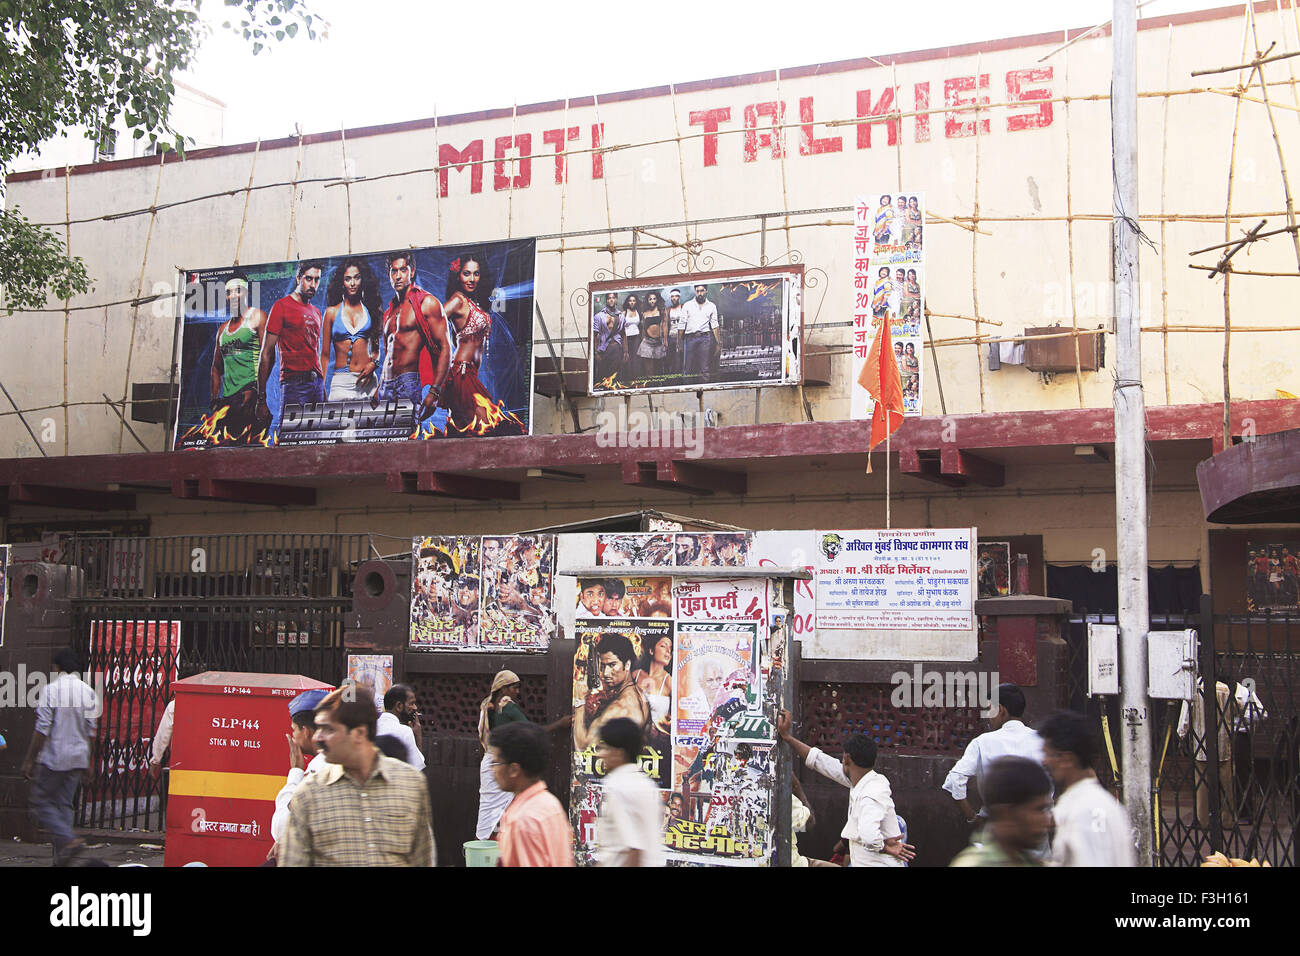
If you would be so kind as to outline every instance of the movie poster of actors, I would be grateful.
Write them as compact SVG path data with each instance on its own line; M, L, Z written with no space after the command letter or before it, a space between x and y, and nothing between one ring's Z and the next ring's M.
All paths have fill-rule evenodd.
M605 617L671 618L673 614L672 579L667 577L643 578L584 578L579 580L578 604L575 611L578 615L592 618Z
M383 714L383 697L393 685L393 655L347 655L347 680L352 683L366 686L373 688L377 712Z
M601 726L616 718L633 719L645 731L647 746L641 755L640 766L661 790L669 785L672 759L670 737L665 729L670 718L672 686L670 671L674 638L672 620L578 620L575 625L576 643L572 693L574 765L575 781L603 777L605 770L595 751Z
M530 423L535 240L523 239L458 246L432 247L185 272L180 337L180 394L173 445L176 450L226 445L306 445L528 434Z
M674 557L674 536L670 534L596 534L596 561L597 565L651 567L672 566Z
M544 651L554 633L553 588L555 540L553 535L415 537L412 548L412 588L409 648L413 650Z
M755 708L759 693L755 662L757 658L757 625L745 622L679 622L674 653L674 670L676 693L674 736L678 742L700 743L710 723L721 723L741 712Z
M478 645L478 614L480 595L479 556L480 539L472 536L415 537L412 550L411 626L410 649L468 648Z
M552 586L554 563L554 537L550 535L518 535L482 538L482 607L479 638L483 647L520 650L546 648L555 629Z
M1010 595L1010 542L1000 541L979 541L977 562L978 598L986 598L1006 596Z
M801 349L803 266L778 269L756 269L599 282L589 285L590 349L589 395L640 391L697 390L702 388L798 384L802 379Z
M603 566L676 567L744 567L749 565L753 540L753 532L677 532L673 534L624 533L626 534L596 534L596 563Z
M882 193L860 197L855 203L853 250L853 350L850 418L865 419L872 417L873 399L858 382L877 331L883 323L889 323L891 346L900 376L905 416L922 414L922 388L921 361L923 350L925 258L924 251L924 193Z
M1250 612L1275 611L1295 614L1300 612L1300 539L1281 542L1247 542L1246 585L1247 607Z

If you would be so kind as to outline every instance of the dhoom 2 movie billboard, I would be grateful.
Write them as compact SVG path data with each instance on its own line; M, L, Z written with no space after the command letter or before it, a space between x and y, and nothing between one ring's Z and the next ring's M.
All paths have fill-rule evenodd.
M180 334L179 394L174 449L228 445L306 445L528 434L530 427L531 369L535 239L513 240L186 271Z
M590 395L769 385L794 385L802 381L801 352L803 269L799 266L604 281L589 284Z

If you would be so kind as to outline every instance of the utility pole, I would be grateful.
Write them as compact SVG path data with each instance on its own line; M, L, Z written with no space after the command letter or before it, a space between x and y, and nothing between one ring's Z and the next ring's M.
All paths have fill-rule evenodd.
M1136 0L1113 0L1112 37L1113 58L1111 91L1113 187L1112 239L1117 372L1114 393L1116 511L1118 555L1118 621L1120 649L1122 790L1123 801L1136 836L1138 865L1154 866L1151 785L1151 736L1147 679L1148 589L1147 585L1148 525L1146 490L1145 406L1142 386L1138 266L1137 102L1136 79Z

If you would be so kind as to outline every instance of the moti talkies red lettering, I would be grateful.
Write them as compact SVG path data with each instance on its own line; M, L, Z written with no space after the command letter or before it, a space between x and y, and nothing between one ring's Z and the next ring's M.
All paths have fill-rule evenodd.
M930 85L927 81L914 84L915 134L915 143L930 142L930 115L927 111L930 107Z
M494 167L494 190L501 191L512 188L519 189L528 187L531 182L531 134L520 134L513 136L504 136L495 138ZM513 178L506 173L505 155L508 150L516 146L521 156L516 160L518 172Z
M604 132L604 123L596 123L591 126L592 162L592 179L603 179L603 154L599 150L603 144Z
M568 141L577 140L580 134L580 127L573 126L566 129L560 128L543 131L543 144L554 145L556 154L555 161L555 184L563 184L565 180L566 166L566 157L564 153L564 147Z
M744 162L756 162L759 148L770 149L772 158L778 159L783 156L782 133L780 127L784 121L784 102L768 101L760 103L747 105L744 110L745 123L744 144ZM770 118L770 128L759 134L758 129L760 115Z
M693 112L689 113L689 125L703 125L703 161L705 167L717 165L719 125L731 120L731 111L729 107Z
M838 136L817 139L814 134L814 98L812 96L800 98L800 155L815 155L838 152L842 151L842 138Z
M887 87L881 94L875 106L872 108L872 94L870 90L861 90L857 92L857 118L884 116L889 115L893 117L886 122L888 145L897 145L899 122L895 105L897 88ZM857 125L857 149L869 148L872 142L871 138L872 128L876 123L870 122Z
M1008 132L1047 127L1053 122L1053 105L1050 101L1052 91L1044 86L1025 90L1026 84L1048 82L1053 79L1053 69L1049 66L1045 67L1015 70L1009 71L1006 76L1007 102L1025 102L1042 101L1036 110L1028 113L1019 113L1008 116L1007 121Z
M449 144L444 143L439 145L439 195L444 198L448 196L449 169L463 170L470 164L470 193L481 193L483 183L483 152L484 144L482 138L472 142L462 150L458 150Z
M950 138L975 136L975 113L967 108L957 113L957 108L966 108L975 105L986 106L989 102L987 92L989 85L989 74L981 74L978 78L978 95L968 97L962 94L976 93L976 76L966 76L950 78L944 81L945 105L949 111L945 113L945 136ZM990 132L990 120L981 117L979 133L984 136Z

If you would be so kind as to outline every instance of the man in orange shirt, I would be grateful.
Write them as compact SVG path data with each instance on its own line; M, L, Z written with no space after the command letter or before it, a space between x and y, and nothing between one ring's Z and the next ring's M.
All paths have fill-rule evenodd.
M546 731L532 722L515 722L496 727L489 736L488 749L494 777L501 790L516 795L500 820L498 839L500 853L498 865L508 867L575 867L570 823L562 805L548 790L542 778L548 761L550 746Z

